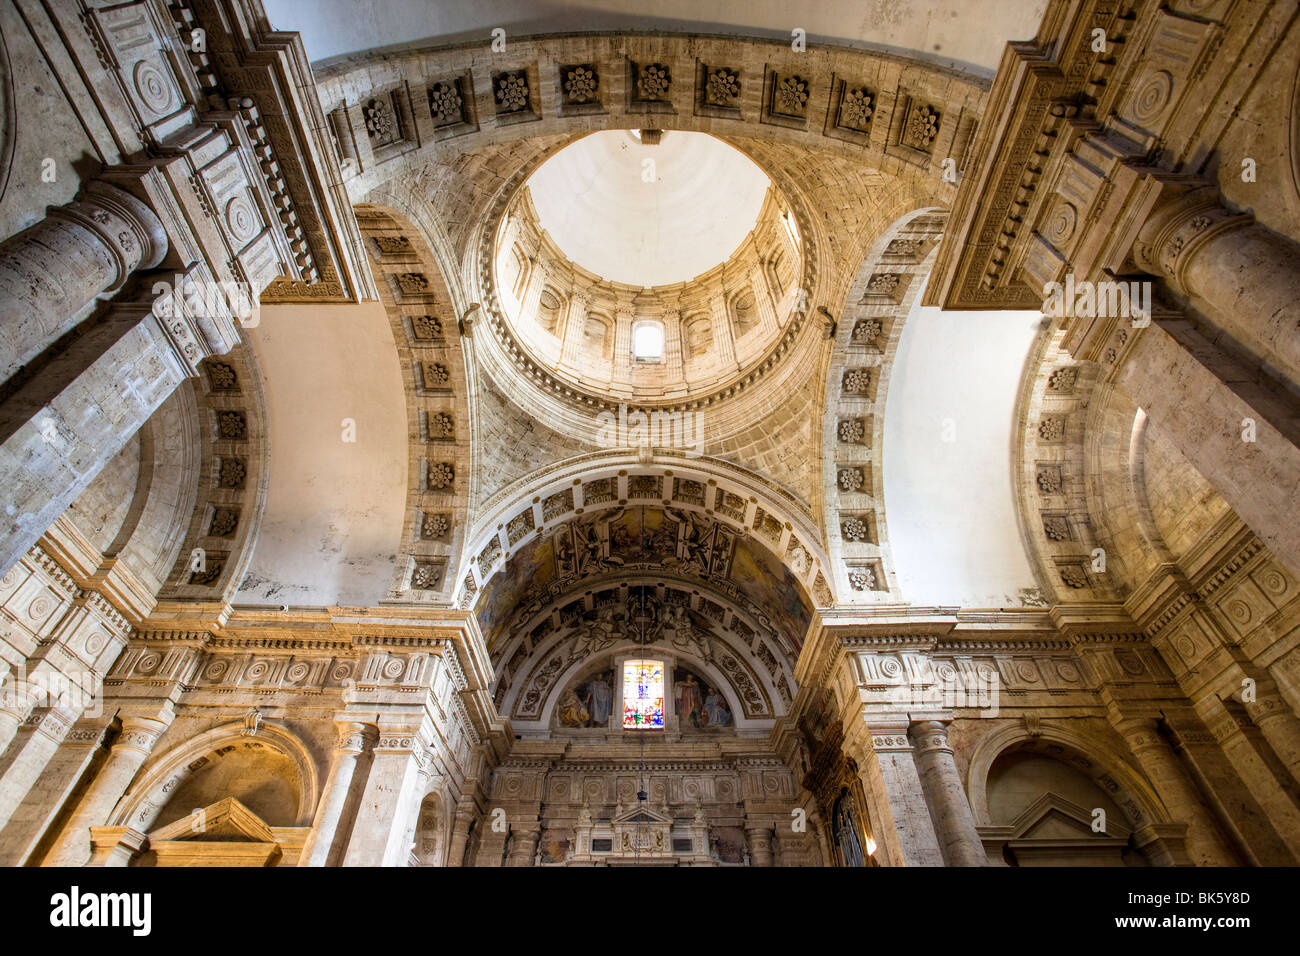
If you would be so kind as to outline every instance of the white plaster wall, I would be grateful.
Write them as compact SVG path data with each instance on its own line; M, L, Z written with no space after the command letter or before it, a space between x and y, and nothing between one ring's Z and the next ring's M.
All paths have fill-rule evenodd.
M248 331L264 376L268 407L269 483L266 507L254 555L235 602L246 604L287 604L293 606L374 605L386 597L401 536L407 480L407 420L401 373L387 315L379 303L331 306L295 305L262 307L259 324ZM356 443L344 443L342 421L349 418L356 422Z
M821 41L876 48L925 57L931 61L992 76L1007 41L1032 39L1046 7L1046 0L940 0L924 4L909 0L823 0L794 6L786 0L656 0L603 0L581 3L546 0L479 0L453 3L428 0L262 0L273 29L301 31L308 56L314 61L375 48L426 41L488 41L495 26L517 36L559 32L646 30L761 36L789 40L793 29L804 29L809 45Z
M901 335L886 398L882 460L885 513L899 588L904 599L915 604L997 608L1021 606L1020 590L1037 586L1019 536L1012 466L1012 440L1015 410L1022 372L1042 316L1035 312L952 312L916 307L910 315ZM951 442L944 439L946 422L951 421Z

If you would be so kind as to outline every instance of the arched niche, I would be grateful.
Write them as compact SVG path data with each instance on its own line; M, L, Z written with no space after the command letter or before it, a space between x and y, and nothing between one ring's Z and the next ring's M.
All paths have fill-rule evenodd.
M1009 865L1142 866L1169 860L1163 838L1139 842L1139 831L1150 833L1149 825L1173 822L1150 784L1102 741L1082 737L1067 729L1043 724L1035 735L1014 724L985 736L972 755L967 787L975 821L987 846L1001 846L1001 858Z
M176 797L188 794L193 800L226 784L252 797L257 804L282 802L282 806L272 806L273 818L291 821L280 825L268 819L270 825L310 827L319 793L319 776L315 760L296 734L281 725L262 721L253 735L246 734L245 722L240 721L220 726L178 745L148 762L134 785L119 802L110 819L111 825L126 826L147 833L192 811L231 795L244 802L238 792L218 793L210 799L190 806L172 805ZM259 759L266 769L273 768L285 785L258 793L257 770ZM225 760L230 754L249 754L253 743L270 754L266 758ZM241 779L241 770L249 770L249 776ZM292 807L284 799L293 794Z
M548 286L541 290L538 301L536 320L539 327L546 332L553 334L558 334L558 327L565 303L564 296L553 288Z
M413 849L412 854L415 865L431 867L446 866L450 829L448 801L439 793L429 793L422 800L418 815Z

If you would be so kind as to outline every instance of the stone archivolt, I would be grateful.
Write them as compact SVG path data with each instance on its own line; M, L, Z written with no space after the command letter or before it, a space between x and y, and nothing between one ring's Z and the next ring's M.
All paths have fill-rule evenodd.
M1292 486L1259 477L1295 474L1287 397L1272 385L1294 378L1294 228L1223 173L1217 184L1188 178L1198 156L1236 157L1246 122L1251 148L1283 135L1233 98L1240 70L1268 96L1291 29L1272 10L1250 21L1225 2L1049 4L1039 39L1010 49L993 87L925 65L824 46L791 59L784 44L722 38L585 36L514 40L510 71L473 46L352 59L312 77L299 40L264 36L254 0L188 6L147 1L75 14L50 6L60 37L87 37L50 61L64 91L95 87L109 171L5 246L11 265L40 245L104 257L67 301L28 302L28 327L56 336L85 321L87 349L110 318L145 359L133 373L161 390L137 408L115 406L106 364L74 380L124 433L146 424L136 445L86 462L128 501L118 526L97 526L69 504L86 485L39 488L55 511L11 540L0 590L0 657L16 675L0 706L0 861L11 864L252 861L285 865L634 863L640 850L682 865L1104 863L1293 865L1300 856L1300 815L1295 808L1299 600ZM732 379L683 379L687 395L654 394L663 407L725 404L713 454L697 459L655 448L593 451L579 417L622 396L517 342L494 300L507 209L530 242L523 181L550 152L587 129L645 127L647 115L671 129L725 131L777 184L743 280L697 302L679 295L680 361L717 369L722 323L763 329L763 270L807 288L810 324L791 311ZM182 257L191 281L244 280L272 301L379 297L390 318L408 397L409 470L403 536L384 608L231 608L260 519L267 467L260 375L233 315L160 317L134 298L135 272L164 252ZM957 609L904 605L893 592L878 458L883 402L904 317L933 269L932 302L972 309L1037 305L1042 281L1146 273L1157 284L1156 316L1061 316L1038 339L1014 417L1020 520L1044 607ZM689 740L548 723L558 695L600 667L645 648L724 687L735 726ZM471 492L489 389L576 439L523 477ZM809 490L785 488L727 442L784 408L794 380L813 382L820 427ZM564 333L566 308L599 312L608 291L545 248L533 334ZM16 499L57 479L68 417L24 445L38 460L10 482ZM2 399L29 399L36 372L59 369L45 339L14 355ZM787 202L803 239L802 262L773 263L776 201ZM180 815L204 807L222 840L188 840ZM173 56L176 40L199 23L213 55ZM1014 804L1017 766L1050 783L1032 801ZM212 768L232 766L280 795L265 802ZM1067 791L1113 811L1101 834ZM159 153L147 170L116 163L120 147ZM44 693L57 680L87 692L94 708ZM1034 830L1049 817L1071 835L1045 841ZM1114 55L1089 50L1092 27L1105 30ZM672 326L673 306L658 289L651 310ZM948 157L962 177L955 191L936 174ZM686 313L709 305L709 341ZM1235 104L1206 118L1197 103Z

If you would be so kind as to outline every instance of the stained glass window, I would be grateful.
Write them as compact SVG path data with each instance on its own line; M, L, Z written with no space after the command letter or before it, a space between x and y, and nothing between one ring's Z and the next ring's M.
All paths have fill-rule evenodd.
M643 729L664 728L664 674L662 661L649 660L629 660L623 664L623 729Z

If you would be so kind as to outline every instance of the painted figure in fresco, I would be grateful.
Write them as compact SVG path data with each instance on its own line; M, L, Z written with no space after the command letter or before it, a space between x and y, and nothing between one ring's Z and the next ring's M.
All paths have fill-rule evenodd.
M580 624L574 636L569 656L569 661L575 661L590 654L594 654L612 645L616 639L614 617L615 609L613 605L605 605L596 609L592 620Z
M708 660L712 657L707 635L694 625L688 609L680 604L667 607L663 630L665 638L678 648L693 653L703 659Z
M833 831L844 865L851 867L866 867L866 861L859 835L852 798L847 788L844 788L833 809Z
M702 701L699 684L693 675L688 672L685 678L676 684L677 709L679 717L683 724L688 724L692 727L702 727Z
M585 703L590 716L592 726L603 726L607 724L612 708L612 687L603 674L598 674L592 679L587 688Z
M563 726L572 727L581 727L586 726L589 716L589 711L578 698L576 693L572 690L567 690L560 700L560 721Z
M731 714L725 703L725 699L716 688L710 688L704 699L704 713L707 725L713 727L725 726L730 722Z

